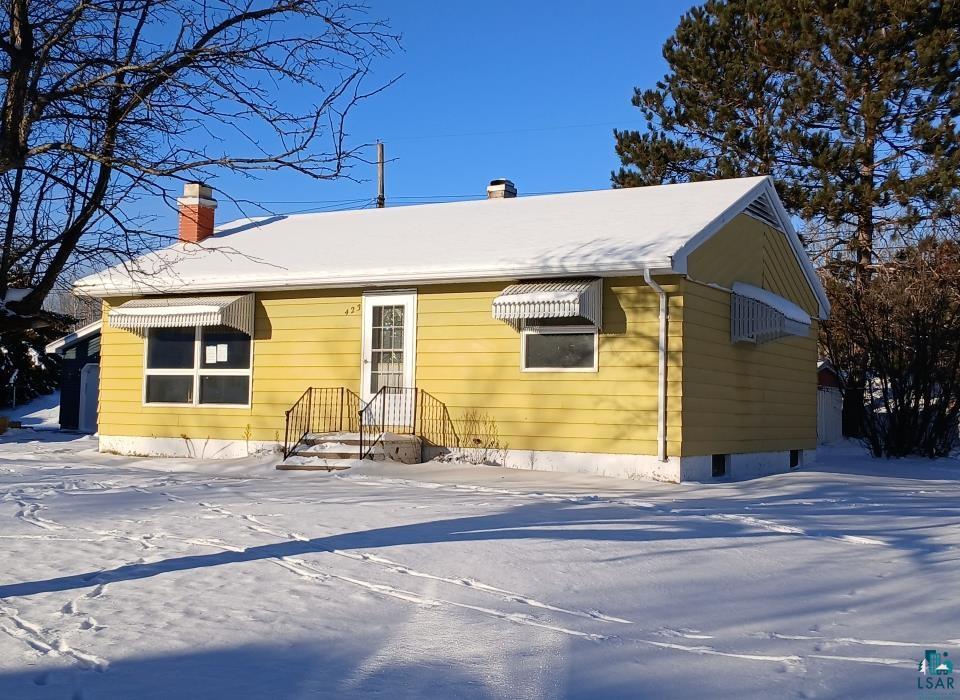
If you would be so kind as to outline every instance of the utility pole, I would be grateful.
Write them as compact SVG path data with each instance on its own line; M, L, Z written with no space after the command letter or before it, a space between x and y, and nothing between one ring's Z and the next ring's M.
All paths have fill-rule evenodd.
M376 203L377 208L385 208L385 202L384 167L384 144L378 140L377 145L377 165L378 193Z

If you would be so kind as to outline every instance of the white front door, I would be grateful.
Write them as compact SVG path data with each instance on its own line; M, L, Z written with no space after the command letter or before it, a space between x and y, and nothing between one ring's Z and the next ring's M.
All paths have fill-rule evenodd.
M362 382L361 387L363 400L368 401L383 387L413 388L415 383L416 292L391 292L387 293L368 293L363 296Z

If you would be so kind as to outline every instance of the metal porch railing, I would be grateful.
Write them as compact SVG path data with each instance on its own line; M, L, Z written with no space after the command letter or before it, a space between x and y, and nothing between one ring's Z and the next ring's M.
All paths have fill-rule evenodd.
M359 410L360 434L360 460L369 457L377 445L382 443L386 433L415 435L425 442L437 446L453 446L458 439L446 405L424 390L414 387L383 387Z
M360 397L354 392L344 387L309 387L285 414L285 427L283 453L284 460L292 454L308 434L330 432L359 432L358 411L361 402Z
M428 392L414 387L383 387L365 404L356 393L344 387L311 387L286 411L283 453L284 459L290 456L310 433L345 432L359 434L358 458L368 458L387 433L416 436L429 445L441 447L457 447L458 437L446 405Z

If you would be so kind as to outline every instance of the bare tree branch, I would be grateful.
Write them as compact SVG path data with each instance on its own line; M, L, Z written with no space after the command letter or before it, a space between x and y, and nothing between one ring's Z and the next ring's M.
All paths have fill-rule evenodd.
M400 39L381 21L369 17L365 6L345 0L282 0L265 4L248 0L8 0L0 6L0 188L5 195L0 206L0 329L31 324L60 280L97 264L117 264L170 239L151 231L147 222L125 214L143 197L169 196L182 181L214 179L217 174L288 170L316 179L345 178L361 144L350 146L345 124L353 107L394 82L365 88L374 61L392 51ZM9 288L31 289L24 299L2 304Z

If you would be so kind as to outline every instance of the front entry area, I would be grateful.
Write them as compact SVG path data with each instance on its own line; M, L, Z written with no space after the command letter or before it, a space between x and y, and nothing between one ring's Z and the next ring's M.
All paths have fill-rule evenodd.
M399 292L373 292L364 294L363 301L362 361L361 366L361 396L364 402L369 402L382 390L381 398L370 407L388 418L394 429L410 427L415 418L412 408L412 389L415 385L416 333L416 293L409 291Z

